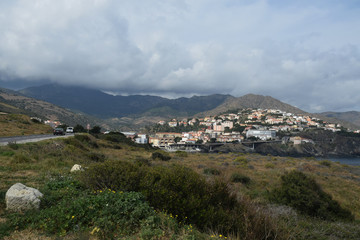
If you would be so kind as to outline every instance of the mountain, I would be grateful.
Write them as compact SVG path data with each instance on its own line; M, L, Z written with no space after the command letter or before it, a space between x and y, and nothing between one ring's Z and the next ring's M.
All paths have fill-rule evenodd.
M240 97L234 97L230 95L215 94L206 96L195 96L188 98L167 99L162 97L145 95L115 96L97 90L81 87L77 87L63 86L54 84L40 86L27 88L20 91L24 95L51 103L73 111L87 114L97 118L116 129L129 130L172 118L183 118L197 116L202 116L217 115L225 112L247 108L277 109L296 114L307 114L324 120L330 122L339 123L345 127L352 129L358 129L360 125L360 113L356 112L340 113L331 113L313 114L307 113L300 109L280 101L272 97L252 94L248 94ZM25 109L29 110L30 106Z
M71 111L47 102L28 97L23 95L18 92L3 88L0 88L0 112L9 113L24 114L33 117L38 117L42 119L53 120L58 120L69 125L73 125L80 124L84 126L89 123L93 126L96 125L101 125L104 127L108 127L102 124L102 122L95 118L87 115L79 113L75 113Z
M350 111L346 112L325 112L318 114L321 116L329 117L338 119L346 121L351 123L359 127L360 127L360 112L354 111Z
M302 110L280 101L276 99L269 96L265 96L252 94L248 94L241 97L235 98L237 97L230 97L223 103L217 107L209 111L197 114L202 116L211 115L213 116L231 110L235 110L247 108L273 109L278 109L287 112L298 114L303 114L307 113Z
M71 87L52 84L36 87L32 87L24 89L20 91L24 95L49 102L67 108L83 112L103 119L112 118L119 118L131 116L148 116L177 117L191 116L199 112L206 111L214 108L222 103L230 97L230 95L222 95L218 94L206 96L195 96L188 98L169 99L156 96L143 95L117 96L110 95L98 90L89 89L81 87Z

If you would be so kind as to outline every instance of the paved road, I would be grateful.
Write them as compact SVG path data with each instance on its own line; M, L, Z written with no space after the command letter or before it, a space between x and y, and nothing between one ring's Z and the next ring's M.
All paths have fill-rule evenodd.
M50 135L35 135L25 136L7 137L0 137L0 146L3 146L8 144L9 143L21 143L36 142L48 139L57 138L64 138L72 136L74 136L74 134L58 135L48 134Z

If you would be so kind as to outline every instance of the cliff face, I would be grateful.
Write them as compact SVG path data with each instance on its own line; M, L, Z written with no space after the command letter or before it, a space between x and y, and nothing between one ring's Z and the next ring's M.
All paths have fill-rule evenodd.
M219 152L254 152L266 155L268 154L276 156L308 157L360 157L360 137L355 137L327 131L312 131L299 133L300 137L311 139L315 142L314 144L310 143L295 145L292 143L285 144L277 143L258 144L254 150L250 148L245 147L241 144L227 144L215 149Z
M285 145L281 144L261 144L254 150L258 153L275 155L282 156L288 156L301 157L305 156L308 157L312 156L317 157L360 157L360 138L356 137L349 137L338 135L333 135L333 137L329 136L323 140L314 140L315 144L308 143L304 144L297 145L289 144Z

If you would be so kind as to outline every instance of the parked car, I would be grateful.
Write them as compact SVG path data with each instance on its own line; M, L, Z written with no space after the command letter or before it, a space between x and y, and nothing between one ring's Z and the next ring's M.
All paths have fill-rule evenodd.
M73 133L74 132L73 127L68 127L67 126L66 133Z
M63 128L55 128L53 132L54 135L65 135L65 132Z

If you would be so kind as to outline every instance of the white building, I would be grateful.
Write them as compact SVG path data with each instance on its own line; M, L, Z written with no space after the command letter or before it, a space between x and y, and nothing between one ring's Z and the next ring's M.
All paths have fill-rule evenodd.
M147 144L148 142L148 140L146 134L137 134L137 137L135 138L135 142L139 144Z
M255 137L256 137L262 140L274 139L276 136L276 131L274 130L255 130L251 129L246 132L246 138Z

